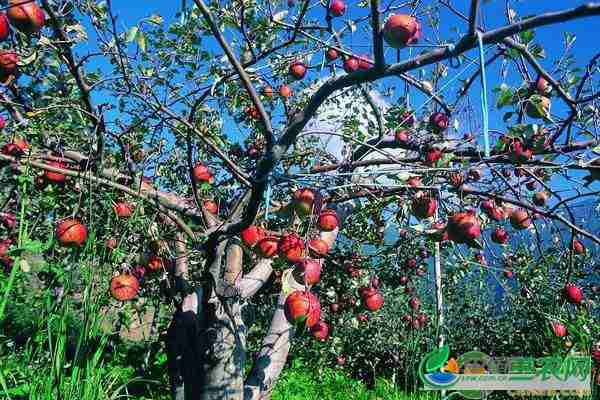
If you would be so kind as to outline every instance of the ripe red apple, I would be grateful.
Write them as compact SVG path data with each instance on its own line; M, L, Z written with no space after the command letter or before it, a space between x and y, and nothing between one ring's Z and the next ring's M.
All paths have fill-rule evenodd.
M458 172L453 172L449 174L449 182L455 187L459 187L464 183L465 179L464 175L462 173Z
M207 166L202 163L199 162L194 166L193 171L193 178L198 182L212 184L214 180L213 174L212 173Z
M262 93L264 97L269 98L269 99L273 97L273 89L271 86L267 85L263 88Z
M328 339L329 335L329 328L328 324L324 321L323 320L319 320L316 324L311 327L311 333L315 339L322 341L324 341Z
M8 19L5 13L3 12L1 13L0 14L0 41L4 41L9 37L10 33L10 28Z
M341 0L331 0L329 6L329 11L332 16L337 17L341 16L345 13L346 9L346 4Z
M440 112L436 112L431 115L429 119L429 126L435 133L439 133L446 130L449 125L449 116L444 113Z
M56 237L61 245L69 247L78 247L84 244L87 238L87 228L79 220L72 218L67 218L58 223L57 224L55 230Z
M44 174L44 178L48 181L55 183L63 183L66 179L66 175L57 172L53 172L45 169ZM64 163L57 161L48 161L47 165L52 167L64 169L67 167Z
M292 96L293 94L291 88L287 85L284 84L280 86L279 91L280 96L284 98L288 98Z
M24 139L18 138L14 138L12 142L4 145L0 151L5 155L9 155L14 157L18 157L24 155L28 151L29 147L28 142Z
M419 219L423 219L428 218L434 216L437 209L437 201L425 194L414 198L412 202L412 211L415 216Z
M416 259L414 258L410 258L405 261L405 267L408 269L414 269L416 268L418 264Z
M260 227L254 225L250 225L249 227L241 231L240 235L241 235L242 240L245 245L251 248L255 246L259 241L265 237L265 231Z
M527 211L523 209L515 209L510 215L510 222L513 228L517 230L522 230L527 228L533 223Z
M203 203L203 208L207 211L212 214L217 215L219 211L218 208L218 206L216 202L212 200L204 200Z
M418 187L423 186L423 184L420 176L412 176L407 180L407 184L412 187Z
M277 237L272 236L268 236L259 240L257 244L258 252L261 256L266 258L270 258L274 257L277 253L279 249L279 241Z
M535 88L540 95L545 95L549 94L552 90L552 88L548 81L542 76L540 74L537 79L535 83Z
M314 259L306 258L296 263L296 267L294 271L296 276L301 277L306 285L313 285L319 282L321 274L322 267L322 263Z
M299 324L303 324L307 327L310 328L318 322L321 314L319 301L316 295L311 292L296 290L287 296L284 306L284 310L286 317L290 323Z
M551 324L551 328L553 332L556 337L563 337L567 336L567 328L561 322L557 321L552 321Z
M305 76L307 71L307 67L303 62L299 61L295 61L290 64L289 69L289 73L294 79L299 80L303 79Z
M306 188L302 188L295 191L293 195L294 205L297 214L303 216L311 214L316 196L316 193L312 189Z
M418 311L420 307L421 304L419 298L415 296L414 296L410 298L409 303L410 308L414 311Z
M284 255L287 260L293 263L296 263L303 259L305 255L305 246L303 241L297 234L293 233L287 233L289 234L284 234L279 243L279 250L280 254Z
M340 308L339 304L337 303L331 303L329 309L330 307L330 312L334 314L339 312Z
M481 229L479 221L474 211L468 211L466 212L460 212L454 214L448 218L447 230L449 239L457 243L465 243L472 245L474 240L478 239L481 235Z
M147 261L147 265L148 269L152 271L156 271L163 270L163 269L165 265L161 257L155 255L151 255L148 259Z
M577 239L573 239L572 243L571 244L571 248L574 253L574 254L581 255L585 254L586 253L586 249L583 243Z
M339 220L337 214L334 210L330 209L326 209L319 215L318 222L319 228L324 231L332 231L337 228L339 224Z
M384 299L381 293L377 289L372 287L368 287L362 291L361 296L363 302L366 308L370 311L375 311L380 310L384 303Z
M13 242L9 237L8 239L0 240L0 264L1 264L6 268L10 270L12 268L13 262L14 260L8 255L7 254Z
M16 75L18 70L17 64L19 60L17 53L11 50L4 50L0 52L0 74L5 78L11 75Z
M25 2L22 0L10 0L7 12L8 17L12 25L13 25L19 30L26 33L38 33L45 24L45 15L42 9L37 4L35 1Z
M425 157L425 163L429 166L433 166L437 161L441 159L443 154L441 150L437 148L431 148L426 152Z
M508 279L512 279L514 275L513 271L511 270L504 270L504 276Z
M333 48L330 48L326 51L325 56L328 61L332 61L336 60L339 56L338 52L337 50Z
M133 213L133 207L129 204L125 202L118 202L113 205L113 207L114 211L118 218L126 218L130 217Z
M352 56L353 57L348 57L344 60L343 67L344 71L347 73L352 73L358 70L359 68L359 60L356 58Z
M260 120L261 118L260 112L259 111L256 107L252 106L249 106L245 108L244 112L247 117L254 120Z
M509 156L512 161L518 163L523 163L532 159L533 155L533 151L531 149L527 149L523 143L519 140L514 140L511 145L510 150Z
M361 70L368 70L374 66L374 64L372 60L366 55L361 55L357 57L358 61L358 68Z
M534 193L532 200L534 204L541 207L545 206L549 197L547 193L543 191L542 191Z
M346 363L346 357L345 357L341 355L336 357L336 364L339 366L344 366Z
M130 274L123 273L116 276L111 279L110 290L112 296L116 299L120 301L127 301L132 299L136 297L138 293L139 289L139 282L137 278Z
M509 239L509 235L508 234L503 228L497 227L493 232L491 236L492 241L499 244L505 244L507 243Z
M413 16L405 14L392 14L387 20L383 29L383 36L386 42L389 45L394 48L401 48L407 45L417 43L421 35L421 27L418 21Z
M403 276L400 277L399 280L400 285L404 286L409 283L407 282L409 281L408 277L403 275Z
M357 315L357 320L360 322L367 322L369 319L368 315L364 314L361 314Z
M578 305L581 304L583 297L583 293L581 289L572 283L567 283L563 289L563 294L569 303Z
M409 141L409 131L405 129L401 129L395 132L395 139L398 143L403 144L407 144Z
M415 122L415 117L414 112L407 110L402 113L399 120L401 126L406 127L413 127L416 121Z
M329 251L329 246L326 242L321 239L316 238L308 241L308 247L311 254L312 255L318 257L322 257L326 256Z

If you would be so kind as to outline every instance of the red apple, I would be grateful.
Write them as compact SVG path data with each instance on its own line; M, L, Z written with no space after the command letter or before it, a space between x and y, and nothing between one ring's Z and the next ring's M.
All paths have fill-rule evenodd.
M583 297L583 293L581 289L572 283L567 283L563 289L563 294L569 303L578 305L581 304Z
M493 232L491 236L492 241L499 244L505 244L509 241L509 236L507 232L503 229L499 227L497 227Z
M357 71L359 68L359 60L355 57L351 56L353 57L348 57L344 60L343 67L344 71L347 73L351 73Z
M18 70L17 64L19 60L17 53L11 50L4 50L0 52L0 73L3 77L7 77L11 75L16 75Z
M571 244L571 248L574 253L574 254L581 255L585 254L586 253L586 249L583 243L577 239L573 239L572 243Z
M410 308L414 311L418 311L420 307L421 304L419 298L415 296L414 296L410 298L409 303Z
M329 6L329 11L332 16L337 17L341 16L345 13L346 9L346 4L341 0L331 0Z
M326 256L329 251L329 246L324 240L317 238L308 241L308 247L311 254L312 255L318 257L322 257Z
M413 16L405 14L392 14L387 20L383 29L383 36L388 45L394 48L401 48L407 45L417 43L421 35L421 27L418 21Z
M330 48L326 51L325 56L328 61L332 61L336 60L339 56L338 52L337 50L333 48Z
M87 238L87 228L79 220L72 218L67 218L58 223L57 224L55 230L56 237L61 245L69 247L78 247L84 244Z
M429 166L434 166L437 161L441 159L443 154L441 150L436 148L431 148L426 152L425 157L425 163Z
M330 312L334 314L339 312L340 308L340 307L338 303L333 303L329 305L330 311Z
M113 205L113 207L114 211L118 218L126 218L130 217L133 213L133 207L129 204L125 202L118 202Z
M319 301L316 295L311 292L296 290L287 296L284 306L284 310L286 317L290 323L299 324L303 324L307 327L310 328L318 322L321 314Z
M193 177L197 183L198 182L212 184L214 180L213 174L212 173L207 166L199 162L194 166L193 171Z
M302 216L308 215L312 213L314 202L316 198L316 193L312 189L306 188L302 188L295 191L293 195L294 207L297 213Z
M11 155L9 156L18 157L23 155L28 152L29 146L28 142L24 139L18 138L14 138L11 143L8 143L3 146L1 150L2 154Z
M0 13L0 41L4 41L9 38L10 32L10 28L8 19L5 13L1 12L3 13Z
M358 68L361 70L368 70L374 66L373 61L366 55L361 55L357 57L358 61Z
M322 341L324 341L328 339L329 335L329 328L328 324L324 321L323 320L319 320L316 324L311 327L311 333L315 339Z
M203 203L203 208L207 211L212 214L217 215L219 211L218 206L216 202L212 200L204 200Z
M267 85L262 89L262 95L270 99L271 98L273 97L273 89L271 86Z
M407 184L412 187L418 187L423 186L423 184L420 176L412 176L407 180Z
M446 130L449 126L449 116L444 113L440 112L436 112L431 115L429 119L429 126L434 132L438 133Z
M534 204L540 207L541 207L545 206L549 197L547 193L543 191L542 191L534 193L532 200Z
M395 136L396 143L397 142L401 144L407 144L409 141L409 131L405 129L403 129L396 131Z
M148 258L147 265L148 269L152 271L156 271L163 270L165 266L165 265L162 258L158 256L154 255L152 255Z
M118 243L116 239L114 238L108 238L105 243L105 247L110 250L114 250L118 245Z
M126 274L122 273L112 278L110 286L110 292L114 298L120 301L127 301L132 299L136 297L138 293L139 289L139 282L137 278L130 274Z
M17 29L26 33L34 33L39 32L45 23L45 15L42 9L37 4L35 1L25 2L22 0L10 0L10 4L7 13L9 19L12 25L14 25Z
M250 248L255 246L259 241L265 237L265 231L260 227L254 225L250 225L249 227L241 231L240 235L244 244Z
M548 81L542 76L540 74L537 79L535 83L535 88L538 92L541 95L545 95L549 94L552 90L552 88Z
M330 209L326 209L319 215L318 222L319 228L324 231L332 231L337 228L339 224L339 220L337 214L334 210Z
M357 320L360 322L367 322L369 320L368 315L364 314L361 314L357 315Z
M370 287L363 291L361 295L363 303L368 310L373 312L381 309L384 303L384 299L381 293L375 288Z
M258 252L261 256L266 258L270 258L274 257L277 253L279 249L279 241L277 237L272 236L268 236L259 240L257 244Z
M306 285L313 285L319 282L321 274L322 267L322 263L314 259L306 258L296 263L296 267L294 271L296 275L303 278L303 280Z
M449 182L455 187L460 187L464 182L465 178L463 174L459 172L454 172L449 174Z
M529 160L533 157L533 153L531 149L527 149L523 143L519 140L515 140L511 144L509 156L512 161L518 163L523 163Z
M510 215L510 222L513 228L517 230L522 230L528 228L532 223L531 219L528 212L523 209L515 209Z
M293 94L291 88L287 85L284 84L280 86L279 91L280 96L284 98L288 98L292 96Z
M567 328L560 322L556 321L552 321L551 324L551 328L553 332L556 337L563 337L567 336Z
M280 254L284 255L287 260L293 263L299 262L305 255L305 246L303 241L297 234L293 233L284 234L282 238L279 243L279 250Z
M468 211L466 212L462 212L456 213L449 217L447 227L449 239L457 243L466 243L471 245L474 240L478 239L481 235L481 229L479 221L474 211Z
M433 217L437 210L437 201L427 195L420 195L422 196L415 197L412 202L412 211L415 216L419 219L423 219Z
M303 62L299 61L295 61L290 64L289 69L289 73L294 79L299 80L303 79L305 76L307 71L307 67L306 66Z

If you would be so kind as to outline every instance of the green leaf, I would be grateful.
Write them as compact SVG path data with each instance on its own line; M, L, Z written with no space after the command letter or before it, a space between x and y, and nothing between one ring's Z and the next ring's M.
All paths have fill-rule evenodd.
M440 369L447 361L449 357L449 347L450 346L446 345L438 349L433 350L427 357L426 366L425 364L425 369L427 373L433 372Z
M146 38L145 34L141 31L139 31L136 38L137 39L137 43L141 51L145 53L146 51Z
M127 41L125 42L132 42L136 39L139 29L137 26L134 26L127 32L125 40Z

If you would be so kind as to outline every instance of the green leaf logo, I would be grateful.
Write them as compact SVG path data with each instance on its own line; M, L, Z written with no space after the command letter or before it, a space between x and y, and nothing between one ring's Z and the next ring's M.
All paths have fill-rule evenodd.
M428 354L425 369L426 372L429 373L439 370L440 368L444 366L448 359L450 350L448 345L444 346L434 350Z

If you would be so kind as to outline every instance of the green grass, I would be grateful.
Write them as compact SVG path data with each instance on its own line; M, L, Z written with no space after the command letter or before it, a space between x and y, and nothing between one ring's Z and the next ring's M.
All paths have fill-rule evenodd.
M382 379L377 381L374 389L369 390L364 383L349 377L342 372L332 369L326 369L322 371L312 372L309 367L296 360L291 368L284 370L280 379L273 391L272 400L418 400L435 400L439 398L439 393L420 393L408 394L401 391L388 381Z

